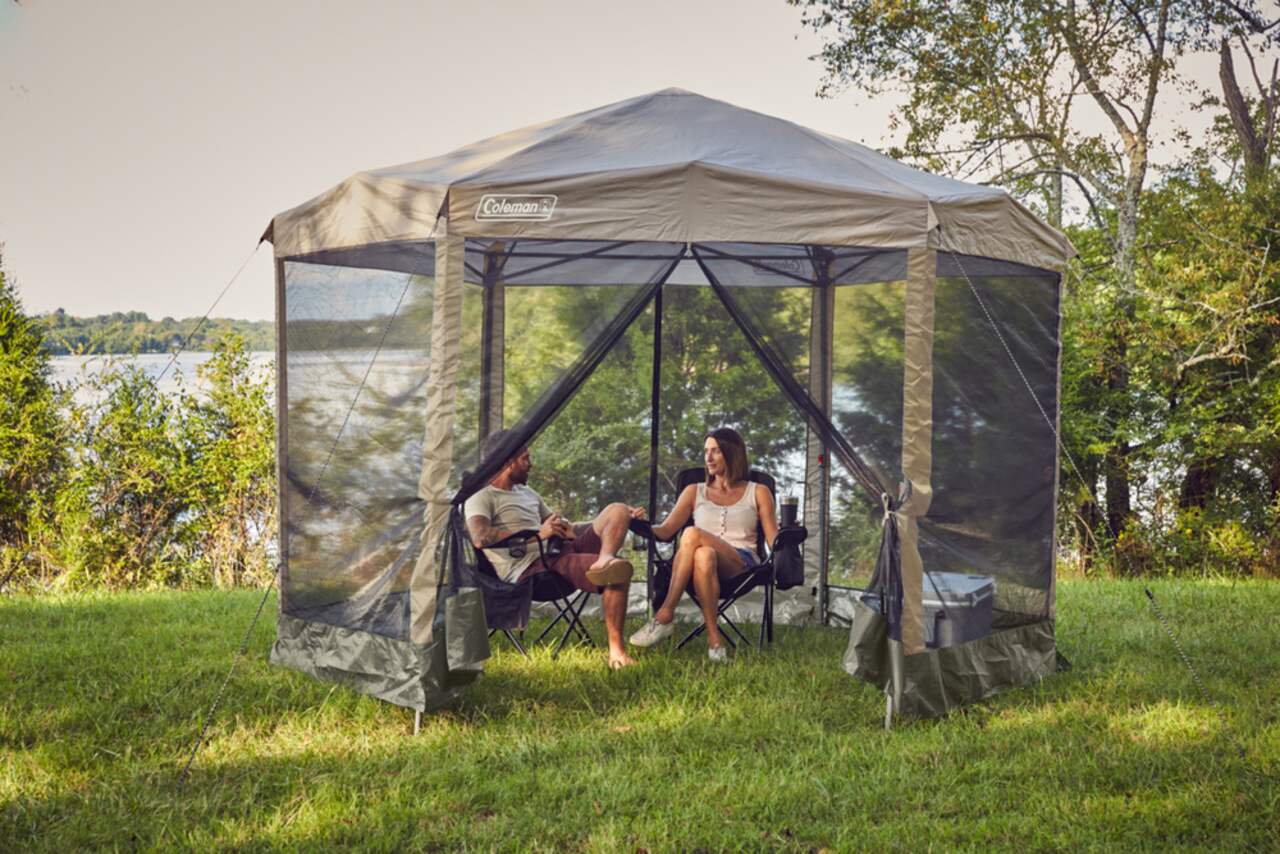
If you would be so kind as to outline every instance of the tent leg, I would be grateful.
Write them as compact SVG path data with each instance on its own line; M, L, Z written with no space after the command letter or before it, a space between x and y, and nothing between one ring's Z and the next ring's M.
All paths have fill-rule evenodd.
M893 709L892 682L887 682L885 688L885 694L886 698L884 727L886 731L891 730L892 726Z
M900 712L904 681L904 650L901 642L890 640L889 644L891 673L891 680L886 688L887 698L886 729L890 728L892 714Z
M413 731L414 736L418 736L421 728L422 714L422 710L415 710L414 728Z

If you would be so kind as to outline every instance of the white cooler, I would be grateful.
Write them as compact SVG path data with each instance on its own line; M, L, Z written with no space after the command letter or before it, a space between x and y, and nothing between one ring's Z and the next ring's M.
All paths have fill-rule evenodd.
M926 646L931 648L948 647L984 637L991 634L995 581L989 576L944 572L925 573L922 598Z

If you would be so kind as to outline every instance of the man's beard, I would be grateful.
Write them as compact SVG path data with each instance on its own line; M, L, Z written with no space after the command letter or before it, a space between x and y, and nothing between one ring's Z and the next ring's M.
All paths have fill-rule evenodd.
M528 469L524 469L522 470L516 470L511 473L511 478L512 483L520 485L526 485L528 481Z

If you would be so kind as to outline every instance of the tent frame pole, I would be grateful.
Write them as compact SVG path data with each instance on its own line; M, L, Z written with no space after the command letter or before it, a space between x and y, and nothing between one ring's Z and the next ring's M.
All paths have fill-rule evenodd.
M276 423L277 528L279 612L284 614L288 608L288 540L289 522L288 499L288 438L287 421L288 409L286 276L284 260L275 257L276 312L276 391L275 395Z
M817 432L809 426L806 466L805 524L818 535L805 544L806 565L812 560L817 568L818 623L825 626L829 620L829 588L830 450ZM832 418L832 375L834 303L835 289L830 275L834 260L831 252L821 247L808 247L808 253L814 270L815 286L811 296L809 392L827 419ZM813 485L816 495L810 496L807 489Z
M505 379L505 287L502 277L502 271L510 255L499 240L486 250L482 279L483 295L481 388L480 394L479 435L480 441L503 426L503 414Z
M649 474L648 513L650 520L657 521L657 482L660 427L660 401L661 381L663 296L666 282L656 292L652 305L654 321L653 330L651 395L650 416L651 420L650 443ZM653 615L653 587L654 559L653 550L649 548L647 552L646 573L646 606L648 615L651 619Z

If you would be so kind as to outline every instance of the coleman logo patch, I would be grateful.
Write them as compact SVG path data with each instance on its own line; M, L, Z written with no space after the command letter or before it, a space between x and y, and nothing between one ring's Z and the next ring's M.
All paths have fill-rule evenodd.
M545 221L551 218L557 202L557 195L518 194L486 194L481 197L474 218L479 221Z

